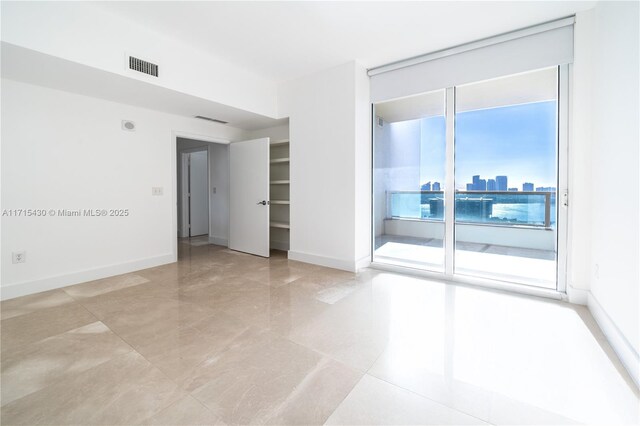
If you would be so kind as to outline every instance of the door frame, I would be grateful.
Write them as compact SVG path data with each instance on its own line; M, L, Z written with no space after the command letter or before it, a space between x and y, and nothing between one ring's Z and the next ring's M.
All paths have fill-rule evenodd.
M171 257L174 263L178 260L178 199L178 188L177 153L177 139L180 138L192 139L209 143L215 143L224 145L228 145L231 143L228 139L198 134L190 132L177 130L171 130L171 162L170 166L172 183L171 189L172 215L171 219L172 223L171 232L171 236L173 241ZM210 177L211 172L210 164L209 162L208 173Z
M570 64L557 66L558 90L557 133L557 160L556 225L556 289L548 289L530 285L492 279L456 274L454 265L455 261L455 218L454 203L445 201L445 237L444 241L445 261L444 272L436 272L423 269L377 262L374 258L375 248L375 202L374 198L375 190L374 174L375 170L375 105L371 104L372 119L371 144L372 161L371 178L371 218L372 222L371 233L371 268L425 277L439 281L475 286L560 300L569 300L567 293L568 228L569 206L564 206L563 201L569 195L569 154L571 105L570 86L571 82ZM446 87L445 92L446 129L445 200L455 199L455 87Z
M190 164L188 160L190 154L197 152L206 152L207 156L207 189L208 201L207 206L209 221L207 234L210 234L211 206L210 201L211 159L208 147L200 147L198 148L191 148L180 151L181 157L181 187L179 193L182 195L178 205L182 212L182 220L180 224L183 237L191 237L190 218L191 205L190 204L190 197L186 194L190 193Z

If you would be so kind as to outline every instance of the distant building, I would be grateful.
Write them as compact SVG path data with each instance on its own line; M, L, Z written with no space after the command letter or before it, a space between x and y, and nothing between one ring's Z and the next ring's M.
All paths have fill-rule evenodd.
M481 191L486 191L487 189L487 181L484 179L479 179L478 182L477 187L473 188L476 190Z
M474 190L474 186L473 183L467 183L466 185L466 189L467 191L471 191Z
M534 190L537 192L556 192L556 188L554 187L538 187Z
M497 189L496 180L492 179L488 179L486 185L486 190L489 191L496 191Z
M476 175L471 178L472 185L471 190L474 191L479 191L480 189L480 175Z
M434 182L432 186L432 190L435 191L441 191L441 187L439 182Z
M524 191L534 191L534 185L535 184L526 182L522 184L523 190Z
M507 191L508 189L508 180L507 176L496 176L495 183L496 181L496 190L499 191Z
M508 191L513 192L518 192L518 188L514 188L512 187L513 188L508 188Z
M424 191L431 191L431 182L429 181L421 186L421 190Z

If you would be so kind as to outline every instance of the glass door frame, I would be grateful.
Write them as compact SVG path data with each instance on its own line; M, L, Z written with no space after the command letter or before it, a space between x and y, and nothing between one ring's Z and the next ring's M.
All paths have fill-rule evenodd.
M445 89L446 157L444 198L445 196L445 236L444 240L445 262L444 272L436 272L423 269L377 262L374 257L375 249L375 199L374 179L375 167L375 104L371 105L372 116L371 149L371 190L372 204L371 215L372 221L371 236L371 266L378 269L411 274L483 287L557 299L565 299L567 286L568 191L568 164L570 101L570 65L559 65L557 69L558 88L557 103L557 119L556 168L557 172L556 219L556 289L547 289L531 285L459 274L455 273L455 108L456 87L449 87Z

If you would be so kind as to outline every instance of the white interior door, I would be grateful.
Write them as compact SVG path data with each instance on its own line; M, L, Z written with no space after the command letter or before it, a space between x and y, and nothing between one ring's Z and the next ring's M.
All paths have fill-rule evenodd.
M190 153L189 176L189 209L190 231L190 236L208 235L209 231L209 207L208 184L208 155L207 151L198 151Z
M270 171L269 166L269 138L262 138L253 140L231 143L230 148L230 225L229 248L240 251L265 257L269 257L269 233L270 229L269 200Z

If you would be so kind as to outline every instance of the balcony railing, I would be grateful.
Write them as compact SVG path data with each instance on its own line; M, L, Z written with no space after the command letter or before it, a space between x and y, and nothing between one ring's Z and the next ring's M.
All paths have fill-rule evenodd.
M528 226L550 228L555 227L556 220L555 215L556 193L547 191L524 191L520 192L506 191L455 191L455 217L456 223L474 223L513 226ZM409 219L431 221L444 221L444 191L387 191L387 218L398 219Z

